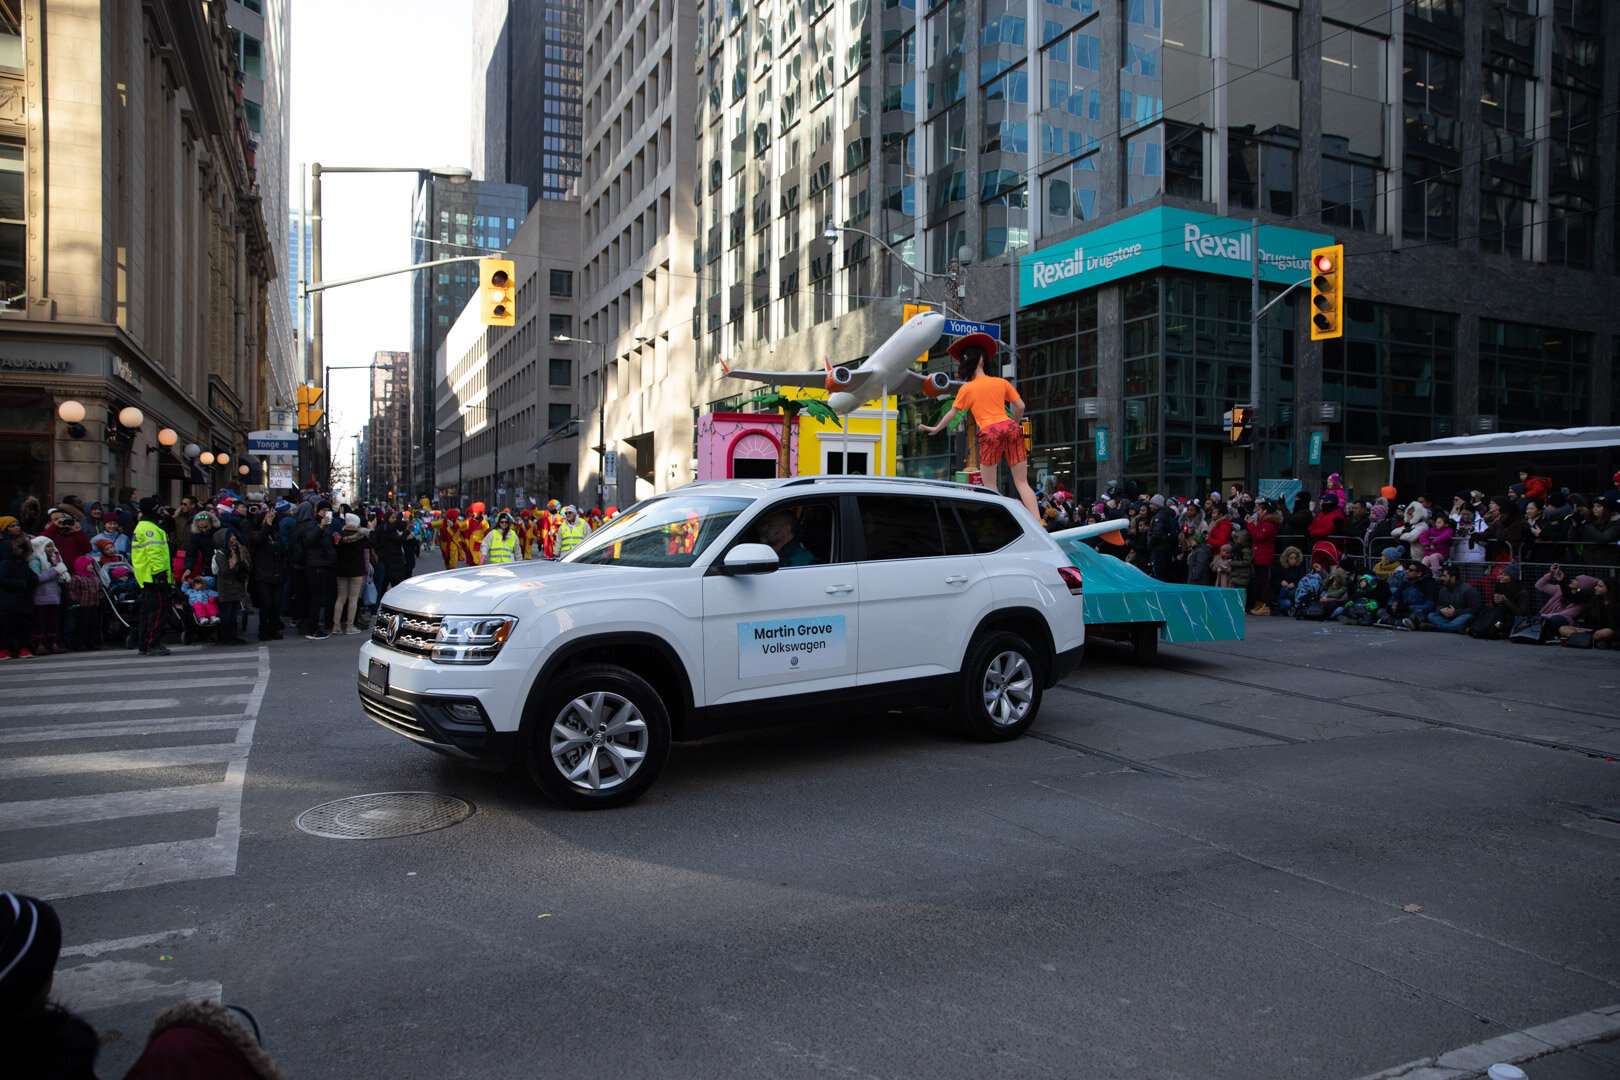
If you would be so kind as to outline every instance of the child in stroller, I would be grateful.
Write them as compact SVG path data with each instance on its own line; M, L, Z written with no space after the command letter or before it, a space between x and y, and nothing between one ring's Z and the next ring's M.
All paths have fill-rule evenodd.
M139 620L140 588L131 564L115 555L109 558L104 555L94 568L100 581L106 603L102 606L105 612L104 633L111 640L124 642L127 648L135 645L135 630Z
M185 584L175 606L182 629L182 642L188 644L211 633L220 621L218 594L214 587L214 578L195 573Z

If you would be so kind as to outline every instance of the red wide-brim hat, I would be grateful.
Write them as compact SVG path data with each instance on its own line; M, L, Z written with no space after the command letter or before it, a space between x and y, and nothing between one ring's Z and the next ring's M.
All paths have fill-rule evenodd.
M957 339L947 348L947 352L954 358L961 359L963 351L970 346L979 346L985 353L986 358L994 357L998 349L998 342L989 335L982 332L976 332Z

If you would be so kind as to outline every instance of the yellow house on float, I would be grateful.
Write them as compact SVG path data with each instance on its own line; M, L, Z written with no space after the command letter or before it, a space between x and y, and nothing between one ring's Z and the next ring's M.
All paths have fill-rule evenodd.
M898 397L890 394L881 405L875 400L866 403L847 418L847 436L839 424L818 421L803 412L798 418L798 456L796 464L798 475L832 475L848 473L859 475L895 475L897 457ZM810 397L825 401L829 395L823 390L782 387L783 395L792 398ZM877 467L881 455L881 470Z

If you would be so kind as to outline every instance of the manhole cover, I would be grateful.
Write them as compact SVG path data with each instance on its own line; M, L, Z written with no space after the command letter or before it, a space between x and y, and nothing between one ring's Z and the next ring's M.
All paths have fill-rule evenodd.
M300 814L295 823L300 830L316 836L341 839L364 839L387 838L429 832L455 825L473 814L473 805L459 798L432 792L390 792L354 796L319 805Z

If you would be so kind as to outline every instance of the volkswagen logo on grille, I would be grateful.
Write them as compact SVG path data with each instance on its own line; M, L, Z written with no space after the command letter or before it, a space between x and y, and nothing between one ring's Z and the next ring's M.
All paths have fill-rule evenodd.
M385 628L385 640L387 644L392 645L396 642L400 632L402 617L399 613L394 613L387 618Z

